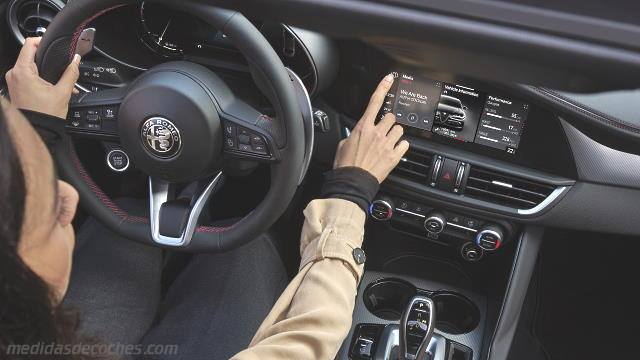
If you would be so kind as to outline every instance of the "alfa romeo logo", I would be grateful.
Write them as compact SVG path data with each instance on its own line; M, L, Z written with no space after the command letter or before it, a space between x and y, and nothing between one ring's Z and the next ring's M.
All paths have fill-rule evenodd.
M141 130L141 139L146 148L153 154L162 158L171 158L177 154L181 147L181 138L180 133L176 126L169 120L161 117L154 117L146 120L143 124Z

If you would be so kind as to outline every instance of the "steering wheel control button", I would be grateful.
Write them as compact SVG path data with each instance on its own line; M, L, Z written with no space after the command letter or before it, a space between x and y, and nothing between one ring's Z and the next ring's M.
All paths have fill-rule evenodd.
M503 241L503 232L501 228L497 226L491 225L483 227L478 233L476 237L476 244L481 248L486 251L494 251L500 248Z
M101 130L101 126L100 123L88 123L85 125L86 129L91 130L97 131Z
M267 151L266 148L264 144L260 144L252 143L252 151L256 153L263 154L267 155Z
M234 124L227 122L226 122L224 126L224 130L225 136L230 137L235 137L236 133L236 128Z
M237 149L240 152L249 154L264 155L269 155L269 152L267 148L265 139L260 135L243 127L231 124L227 124L225 127L225 148L231 150Z
M464 244L461 249L461 253L462 257L465 261L472 262L476 262L480 260L483 256L483 250L475 244L471 242Z
M257 135L253 134L255 135L251 135L250 140L252 144L254 144L258 143L264 145L264 140L261 136Z
M246 144L246 145L250 144L250 138L248 134L244 133L239 135L238 136L238 142L241 144Z
M123 172L127 170L130 164L129 156L122 150L118 149L114 149L109 152L106 157L107 163L110 169L116 172Z
M391 219L393 215L393 203L388 199L377 199L372 202L369 208L369 213L372 218L379 221L386 221Z
M434 234L438 234L445 230L446 222L446 218L444 215L437 212L433 212L428 214L424 222L424 227L429 233Z
M164 159L168 159L174 157L180 150L182 146L182 142L180 132L176 126L168 119L161 117L153 117L148 119L143 123L140 134L141 139L146 149L155 156Z
M99 109L90 109L86 111L86 113L85 118L88 123L97 123L101 120L100 111Z
M235 149L237 148L237 144L236 137L237 139L236 131L236 127L233 123L226 122L224 125L225 148L228 149Z
M74 109L69 112L69 119L72 121L80 121L84 119L84 113L83 111L78 109Z
M107 106L102 108L102 118L105 120L115 120L117 117L118 107L116 106Z
M356 248L352 250L352 255L356 263L356 264L360 265L365 263L366 261L366 255L364 251L360 248Z
M117 119L118 105L107 105L103 106L94 106L88 107L72 108L69 110L67 128L77 129L77 131L88 130L92 132L98 131L111 134L117 134L117 130L118 126Z

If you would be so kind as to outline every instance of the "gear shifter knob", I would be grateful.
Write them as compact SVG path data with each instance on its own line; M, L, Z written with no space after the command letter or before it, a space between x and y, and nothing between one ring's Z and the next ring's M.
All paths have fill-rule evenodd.
M435 305L431 299L423 296L415 296L409 303L402 316L400 324L399 354L399 360L423 360L427 359L427 348L432 338L436 320Z

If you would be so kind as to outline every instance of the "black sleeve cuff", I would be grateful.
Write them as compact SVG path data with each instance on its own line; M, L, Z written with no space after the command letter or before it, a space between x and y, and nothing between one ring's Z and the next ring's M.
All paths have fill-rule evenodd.
M23 114L39 134L51 152L55 149L56 145L61 142L66 134L65 130L66 120L55 116L29 110L20 110Z
M366 213L370 204L373 200L379 189L379 184L376 178L368 172L358 167L343 167L325 173L325 181L322 187L321 194L321 198L336 198L351 201L358 205Z

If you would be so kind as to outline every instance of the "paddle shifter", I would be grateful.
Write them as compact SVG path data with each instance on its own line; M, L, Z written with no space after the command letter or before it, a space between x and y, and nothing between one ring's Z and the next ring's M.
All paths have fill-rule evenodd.
M421 296L415 296L409 303L402 316L400 324L400 335L398 356L399 360L424 360L431 359L427 349L432 339L436 320L435 305L431 299Z

